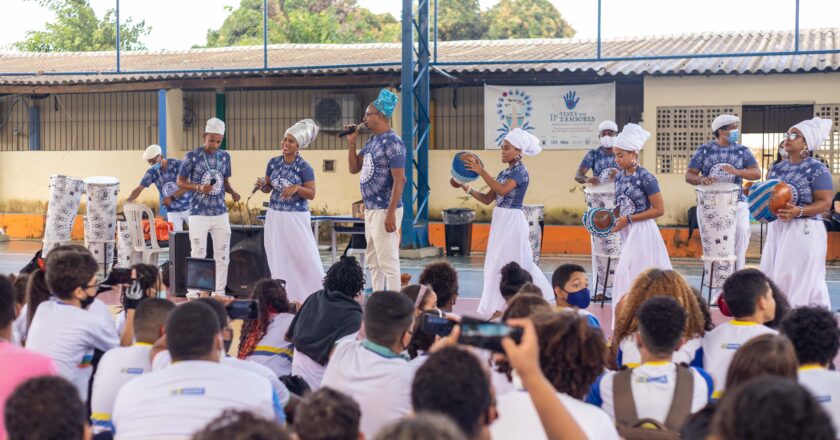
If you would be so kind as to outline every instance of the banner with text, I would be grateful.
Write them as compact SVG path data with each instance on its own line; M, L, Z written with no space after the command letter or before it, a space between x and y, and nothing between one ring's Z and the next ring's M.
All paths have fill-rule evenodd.
M499 149L505 135L515 128L521 128L530 132L541 140L543 149L591 149L599 144L598 132L597 128L601 121L615 119L615 82L605 84L557 86L503 86L485 85L484 92L485 149Z

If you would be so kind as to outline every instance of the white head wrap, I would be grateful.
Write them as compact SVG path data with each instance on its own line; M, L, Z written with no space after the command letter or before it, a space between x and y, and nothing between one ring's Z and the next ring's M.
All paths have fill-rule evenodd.
M820 148L831 132L832 126L833 125L832 120L816 117L812 119L803 121L793 126L792 128L797 128L802 134L809 151L813 151Z
M616 132L618 131L618 127L616 123L610 120L605 120L600 123L598 127L598 132L600 133L602 131L607 130L611 130Z
M205 133L214 134L225 135L225 123L221 120L215 117L208 120L206 124Z
M624 126L622 130L616 138L614 148L618 148L627 151L637 152L643 149L644 144L650 136L650 133L637 124L629 123Z
M720 115L713 120L711 128L713 132L723 127L727 126L731 124L740 122L740 118L738 116L727 114L723 114L725 115Z
M162 154L162 150L159 145L153 144L146 148L143 154L143 160L148 161L156 157L157 156Z
M286 130L285 135L291 134L298 143L300 149L305 149L315 138L319 132L319 128L313 120L309 119L304 119L296 123L291 127Z
M532 134L520 128L515 128L505 135L504 139L517 149L521 150L526 156L534 156L541 152L540 140Z

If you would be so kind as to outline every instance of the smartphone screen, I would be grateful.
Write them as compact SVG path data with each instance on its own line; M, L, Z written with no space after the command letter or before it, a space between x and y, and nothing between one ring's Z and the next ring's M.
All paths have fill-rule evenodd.
M504 352L500 341L505 337L510 337L518 343L521 339L522 329L508 326L507 324L482 321L468 318L463 318L461 324L461 331L458 342L462 344L469 345L497 352Z
M108 283L104 283L107 284L114 285L121 284L129 284L132 282L131 275L131 269L121 268L114 268L110 273L107 279Z
M257 319L259 315L258 302L257 300L234 300L228 305L227 309L229 317L232 320L240 319L245 320L250 320Z
M455 322L446 318L427 313L423 315L423 320L421 324L421 332L428 334L432 334L443 337L450 334L455 324Z

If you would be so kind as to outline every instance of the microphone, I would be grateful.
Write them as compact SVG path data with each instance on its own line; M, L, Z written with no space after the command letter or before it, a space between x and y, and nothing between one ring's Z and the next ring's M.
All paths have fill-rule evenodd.
M366 128L366 126L364 122L362 122L347 129L339 132L338 135L339 138L342 138L350 134L362 129Z
M257 191L261 189L262 186L260 185L255 185L251 193L250 192L249 198L254 195Z

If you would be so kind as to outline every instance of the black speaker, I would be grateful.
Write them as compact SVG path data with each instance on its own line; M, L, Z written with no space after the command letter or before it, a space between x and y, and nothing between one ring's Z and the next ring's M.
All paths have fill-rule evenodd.
M226 291L237 296L249 296L259 280L265 278L270 278L270 270L268 266L264 245L264 233L262 226L231 225L230 253ZM188 231L170 233L169 257L171 262L170 269L170 291L177 296L186 296L185 282L186 258L190 256L191 249ZM213 258L213 251L212 238L208 236L206 258Z

